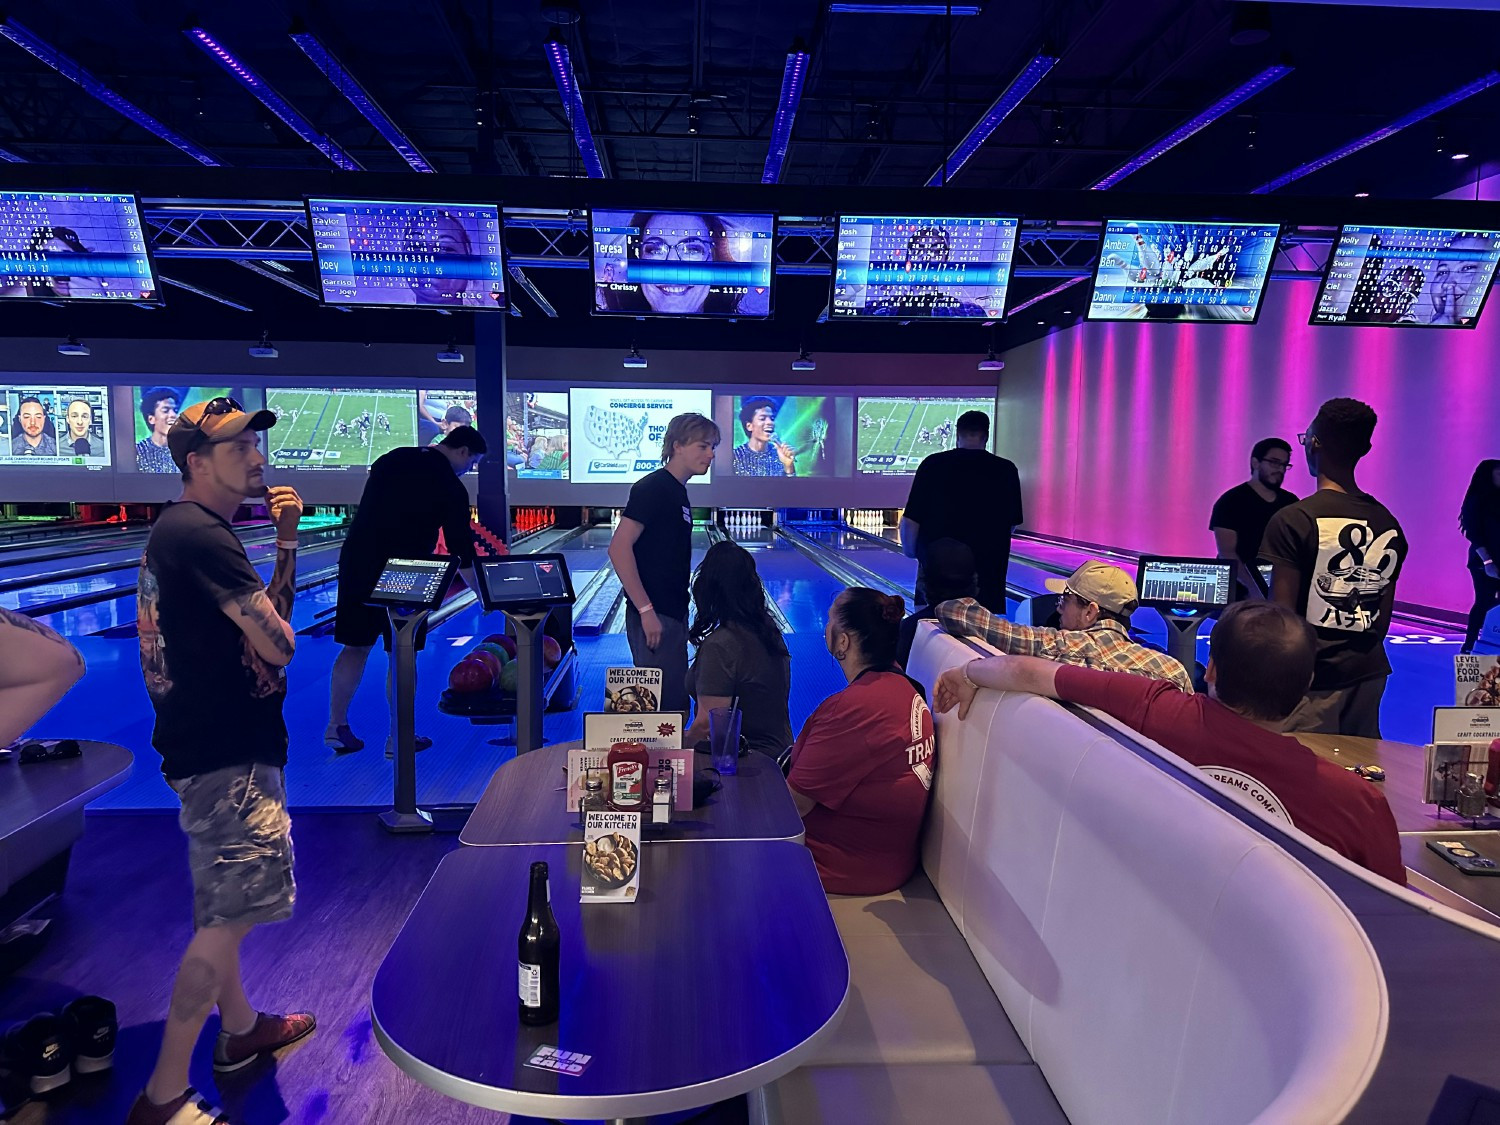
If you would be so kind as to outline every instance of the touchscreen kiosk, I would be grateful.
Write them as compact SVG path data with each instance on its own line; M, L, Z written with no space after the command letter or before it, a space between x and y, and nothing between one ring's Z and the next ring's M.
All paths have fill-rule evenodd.
M1137 582L1141 605L1161 609L1184 609L1206 611L1222 608L1233 599L1234 561L1214 558L1140 556Z
M1273 565L1268 563L1259 563L1254 569L1254 573L1258 580L1263 595L1269 598L1272 585Z
M368 600L369 604L386 608L413 610L433 610L439 606L457 569L457 561L451 558L411 559L392 558L387 561Z
M575 596L565 557L561 554L530 554L481 559L479 563L480 594L486 609L512 612L543 609L574 604Z

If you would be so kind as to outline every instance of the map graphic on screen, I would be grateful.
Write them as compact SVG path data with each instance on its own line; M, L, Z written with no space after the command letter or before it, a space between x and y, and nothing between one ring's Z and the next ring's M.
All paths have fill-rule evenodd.
M79 386L48 383L28 383L0 387L0 466L77 466L103 469L112 463L108 411L108 388L97 386Z
M971 410L981 411L993 420L995 404L993 396L980 398L860 398L858 405L856 444L857 466L860 474L907 475L914 473L924 457L954 447L956 423L960 415Z
M1174 222L1107 220L1087 319L1253 323L1258 315L1279 232L1278 224L1210 222Z
M706 389L682 390L667 388L643 389L597 389L573 388L570 393L571 447L572 454L571 479L574 483L631 483L662 466L660 455L667 424L678 414L694 412L711 417L711 392ZM690 478L688 484L708 483L712 473Z
M570 473L569 396L565 392L518 391L506 393L506 467L521 479L569 480Z
M831 315L838 317L888 316L904 319L967 317L996 319L1002 316L1019 222L1016 218L840 216Z
M1334 246L1310 322L1315 325L1414 326L1450 328L1475 328L1490 288L1500 256L1500 232L1445 228L1344 225Z
M499 205L320 199L308 199L307 208L324 301L330 304L377 306L412 305L476 309L504 309L506 305Z
M389 450L415 444L415 391L407 389L276 387L266 389L266 408L278 416L278 423L266 433L270 464L275 468L306 470L363 469Z
M167 434L181 410L188 406L223 396L244 403L244 389L232 387L165 386L154 385L131 388L134 424L134 467L137 472L161 474L178 474L180 470L172 459L167 443Z
M153 302L159 299L135 196L85 193L0 192L0 297L58 300L88 300L109 299Z
M735 397L733 401L735 415L730 470L736 476L770 477L834 476L835 398L819 396L775 396L751 395Z
M775 218L773 214L595 211L591 215L596 314L765 318L771 316Z

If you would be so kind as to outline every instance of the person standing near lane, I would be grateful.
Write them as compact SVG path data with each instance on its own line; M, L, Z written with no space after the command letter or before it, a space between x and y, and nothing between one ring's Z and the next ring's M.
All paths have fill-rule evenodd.
M1475 589L1475 601L1469 613L1462 653L1472 653L1488 614L1500 603L1500 459L1485 459L1477 466L1465 495L1460 516L1460 526L1470 544L1467 563Z
M692 521L686 481L709 471L722 435L714 421L695 412L673 416L664 435L661 459L664 466L635 482L607 552L627 598L626 629L634 665L663 670L662 710L686 712L687 641Z
M1394 606L1395 586L1409 548L1399 523L1386 507L1360 489L1355 480L1356 465L1369 452L1377 418L1371 406L1350 397L1325 401L1306 433L1298 435L1318 490L1313 495L1284 508L1271 519L1262 542L1261 556L1273 565L1272 600L1305 617L1317 632L1318 650L1311 690L1286 722L1285 730L1380 738L1379 707L1391 669L1384 646Z
M1007 576L1013 530L1024 521L1018 471L1014 463L987 451L991 421L982 411L967 411L956 420L956 448L924 457L915 474L899 530L904 553L919 561L918 592L920 598L925 587L922 570L927 545L942 539L954 539L967 545L974 554L979 578L979 603L994 613L1005 614ZM981 507L974 507L975 498L981 499Z
M1296 502L1299 498L1281 486L1291 462L1291 446L1283 439L1274 437L1261 440L1252 448L1249 480L1228 490L1216 500L1210 516L1209 527L1215 538L1218 558L1237 561L1236 571L1242 597L1260 598L1264 594L1256 572L1262 538L1270 519L1282 508Z

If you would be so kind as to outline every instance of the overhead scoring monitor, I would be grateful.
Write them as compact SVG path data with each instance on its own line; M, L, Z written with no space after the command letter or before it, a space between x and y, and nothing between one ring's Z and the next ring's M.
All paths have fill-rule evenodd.
M1310 320L1313 325L1408 326L1471 329L1476 326L1500 258L1500 232L1426 227L1399 227L1345 224L1335 242Z
M506 307L500 210L497 204L414 202L309 198L306 205L323 299L328 304L358 306L428 306L441 308L502 309Z
M839 215L831 314L835 317L896 317L902 319L944 319L958 317L997 319L1002 316L1020 219L1005 217L944 217Z
M547 554L515 555L480 559L478 565L481 600L487 610L512 611L526 609L535 609L574 604L575 597L565 556L559 553Z
M594 210L591 214L592 248L596 313L605 315L764 318L771 316L775 215L768 213Z
M159 297L135 196L116 194L0 191L0 297L57 301L114 300L157 302Z
M445 593L457 570L457 561L450 557L411 559L394 558L388 559L367 601L370 605L411 610L436 609L442 602Z
M1106 220L1088 313L1089 320L1196 321L1230 323L1253 323L1259 314L1279 232L1278 224L1178 221Z
M1153 608L1207 610L1224 608L1233 598L1234 561L1208 558L1142 555L1139 560L1137 582L1141 605Z

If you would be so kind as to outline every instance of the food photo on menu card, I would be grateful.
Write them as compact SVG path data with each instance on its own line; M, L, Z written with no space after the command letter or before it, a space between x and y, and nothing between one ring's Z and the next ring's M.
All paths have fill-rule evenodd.
M581 892L581 902L634 902L639 892L641 817L637 812L591 812L585 818Z

